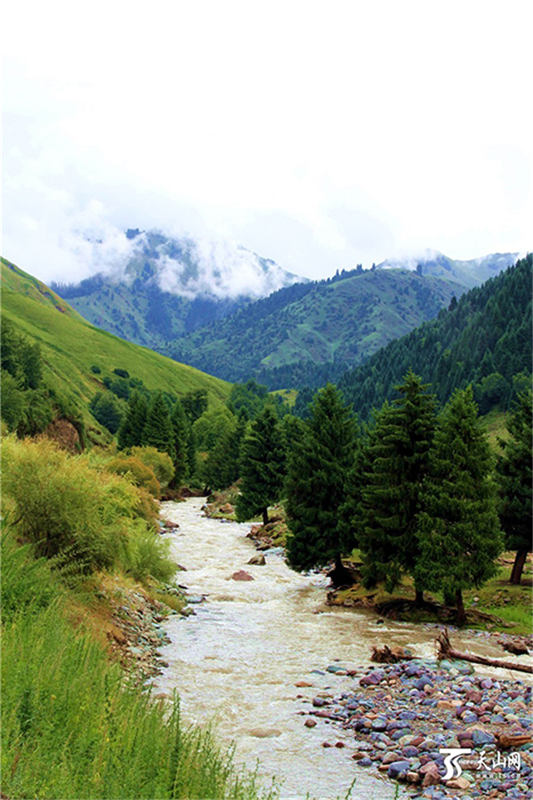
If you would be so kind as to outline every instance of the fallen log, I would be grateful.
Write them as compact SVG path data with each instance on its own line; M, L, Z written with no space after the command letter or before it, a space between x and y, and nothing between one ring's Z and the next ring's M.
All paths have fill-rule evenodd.
M394 663L405 660L412 660L414 657L409 650L401 647L397 647L389 648L386 644L381 648L374 646L372 649L371 661L379 663Z
M465 653L455 650L451 646L447 629L443 629L436 641L439 648L437 659L456 659L498 668L514 670L533 674L533 666L508 662L483 656L477 656L469 653Z

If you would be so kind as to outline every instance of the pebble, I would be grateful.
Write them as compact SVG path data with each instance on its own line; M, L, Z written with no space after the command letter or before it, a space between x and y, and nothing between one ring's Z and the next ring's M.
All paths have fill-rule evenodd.
M359 765L374 768L395 780L419 786L416 796L433 800L474 800L487 796L498 798L526 798L533 781L533 772L530 767L533 753L533 742L515 748L522 758L521 772L513 768L495 772L490 767L497 751L496 734L501 732L523 734L530 732L531 720L527 714L532 690L520 681L500 681L474 675L472 665L450 660L438 662L431 659L414 659L369 670L339 697L314 697L312 703L321 708L327 705L328 710L312 712L317 716L327 714L329 723L354 732L357 737L352 757ZM462 775L443 783L444 757L440 748L472 748L471 765L465 764ZM354 675L354 671L331 663L325 673L318 670L312 672L336 676ZM476 769L477 761L484 752L488 768Z

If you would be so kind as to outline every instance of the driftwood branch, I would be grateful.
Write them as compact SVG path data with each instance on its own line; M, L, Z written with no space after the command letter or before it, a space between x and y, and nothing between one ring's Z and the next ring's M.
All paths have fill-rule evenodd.
M440 659L450 658L504 669L508 669L533 674L533 666L509 662L482 656L478 656L458 651L451 646L447 629L443 629L437 639L437 644L439 648L438 657Z

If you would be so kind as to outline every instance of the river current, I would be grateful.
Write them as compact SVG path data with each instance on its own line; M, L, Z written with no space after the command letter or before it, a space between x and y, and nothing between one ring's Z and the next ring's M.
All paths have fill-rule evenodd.
M246 564L257 551L246 535L251 525L210 519L202 515L203 498L192 498L182 503L163 503L162 516L178 523L180 527L170 536L173 556L187 570L179 573L179 582L187 586L189 595L205 595L205 601L194 605L195 615L187 618L175 615L164 625L172 642L160 650L169 667L156 679L154 691L170 694L177 687L185 721L203 724L213 722L217 740L222 744L236 743L236 762L254 768L257 759L266 784L275 775L282 798L343 798L356 777L351 798L385 800L395 797L395 786L367 772L352 760L353 732L344 732L322 721L314 728L305 728L303 711L309 710L311 699L321 692L337 695L355 688L354 678L334 675L325 671L329 664L362 671L370 662L371 646L385 643L411 647L418 656L431 657L434 653L435 629L391 621L378 625L375 615L323 605L329 580L319 575L302 575L290 569L279 552L265 552L266 565L254 566ZM242 568L252 576L254 581L235 581L230 576ZM322 748L323 742L345 742L345 748ZM468 647L469 635L455 636L453 641ZM475 648L482 651L484 643L476 639ZM313 686L295 687L297 682L307 682Z

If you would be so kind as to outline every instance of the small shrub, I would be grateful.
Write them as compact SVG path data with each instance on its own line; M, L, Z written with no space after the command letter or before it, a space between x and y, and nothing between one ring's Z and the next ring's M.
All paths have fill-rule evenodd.
M127 476L135 486L145 488L154 497L158 499L160 496L160 485L152 469L134 456L129 456L121 455L115 457L105 465L105 469L110 472L120 475Z
M130 377L128 371L119 368L115 368L113 371L116 375L120 377L125 379L129 379Z
M18 532L27 540L35 543L37 554L50 558L66 552L79 563L80 569L87 570L113 566L122 539L128 536L128 524L135 516L135 506L138 500L134 487L117 476L94 470L83 456L69 456L48 440L32 441L28 440L18 441L8 437L3 446L4 468L3 491L14 506Z
M90 370L95 374L101 374L101 369L99 366L95 365L91 365Z
M151 468L160 484L161 488L167 488L174 475L174 468L171 457L165 452L161 452L154 447L146 446L141 447L137 446L131 448L132 455L139 459L142 463Z
M157 528L157 522L159 514L159 508L152 494L144 487L137 487L138 502L135 507L135 511L138 516L145 520L145 521L151 529L155 531Z
M168 582L176 572L177 566L171 559L169 555L169 541L163 539L156 534L139 526L135 536L130 537L128 541L122 564L124 571L131 575L137 581L145 581L149 578L153 578L159 581Z

